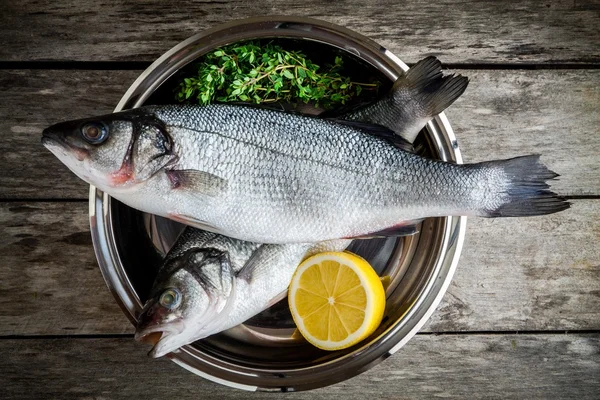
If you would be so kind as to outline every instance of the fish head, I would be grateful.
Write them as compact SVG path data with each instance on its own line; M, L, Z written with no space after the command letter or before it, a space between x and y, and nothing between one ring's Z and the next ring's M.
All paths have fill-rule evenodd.
M110 189L111 192L128 189L151 178L162 168L176 160L173 151L173 141L164 123L150 112L144 109L136 109L128 111L90 118L57 123L44 130L42 134L42 144L72 171L83 180L104 190Z
M213 249L192 249L167 261L160 270L152 291L152 296L145 304L137 324L135 337L137 341L148 342L154 345L149 354L153 358L160 357L177 349L182 346L207 336L215 330L223 319L227 317L226 305L230 302L233 290L234 276L227 253Z

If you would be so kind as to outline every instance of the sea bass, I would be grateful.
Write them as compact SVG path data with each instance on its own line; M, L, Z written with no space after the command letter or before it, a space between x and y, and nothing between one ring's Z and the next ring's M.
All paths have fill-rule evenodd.
M558 176L540 163L538 155L475 164L457 165L424 158L407 151L406 142L385 127L360 122L319 118L236 105L215 104L206 106L149 106L108 115L56 124L43 132L42 143L78 176L133 208L170 218L192 226L239 239L263 243L304 243L335 239L410 234L415 232L415 224L427 217L454 215L501 217L543 215L567 209L570 204L549 190L548 181ZM439 82L437 67L424 63L417 76L409 72L400 78L420 83L409 93L427 92L428 104L445 104L462 92ZM415 112L414 121L408 121L409 113L403 112L402 125L422 126L425 116ZM436 93L443 94L444 101L436 101Z
M285 296L286 291L296 267L305 257L323 251L341 251L347 247L349 240L339 240L317 244L303 244L267 245L243 241L188 227L184 231L166 257L157 275L150 295L139 317L135 336L137 340L156 342L149 355L158 358L184 345L228 329L240 324L269 307Z

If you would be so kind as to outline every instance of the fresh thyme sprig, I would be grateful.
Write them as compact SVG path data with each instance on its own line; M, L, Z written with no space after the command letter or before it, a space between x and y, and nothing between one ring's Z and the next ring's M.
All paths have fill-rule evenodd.
M296 103L300 101L330 109L340 104L344 104L352 98L359 95L363 89L377 90L380 82L370 83L360 83L340 74L343 66L343 59L339 56L335 57L333 64L323 68L309 60L301 51L288 51L272 43L261 45L257 42L246 42L223 47L206 54L198 65L197 75L183 79L176 90L176 99L181 102L197 99L199 104L208 104L214 101L223 102L244 101L242 102L267 103L281 102Z

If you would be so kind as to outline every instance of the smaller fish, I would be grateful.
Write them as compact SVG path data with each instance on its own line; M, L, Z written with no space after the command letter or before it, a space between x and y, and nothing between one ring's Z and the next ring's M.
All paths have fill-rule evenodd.
M271 245L242 241L217 234L188 227L181 235L165 259L156 278L150 295L138 319L135 337L137 341L150 342L155 345L148 355L155 357L160 357L185 345L231 328L244 322L284 298L293 274L299 263L308 256L323 251L341 251L347 247L349 240L339 240L317 244L301 244Z

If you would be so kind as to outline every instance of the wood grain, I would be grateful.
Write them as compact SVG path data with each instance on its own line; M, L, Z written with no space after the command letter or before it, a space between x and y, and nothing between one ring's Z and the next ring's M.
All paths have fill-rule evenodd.
M368 398L398 400L425 398L579 399L597 399L600 395L600 335L553 335L549 334L529 335L418 335L396 354L370 370L350 380L328 387L307 392L287 393L285 397L291 399L324 399L335 400ZM150 360L145 354L147 348L134 342L133 338L111 339L65 339L48 340L0 340L0 350L5 355L0 367L0 395L7 399L132 399L163 399L175 396L179 399L244 399L249 397L263 399L281 398L282 394L272 393L249 393L225 387L196 376L165 359Z
M473 218L468 219L465 243L457 271L448 291L439 307L427 324L426 329L434 331L505 330L535 330L600 329L600 313L596 312L600 305L600 200L574 201L571 209L561 213L541 217L486 220Z
M554 189L564 195L600 195L600 164L597 159L600 146L600 113L596 112L600 100L600 70L576 70L512 71L503 70L477 71L458 70L471 78L470 86L461 98L446 111L458 138L465 161L469 162L508 157L531 153L543 153L543 162L563 176L553 184ZM40 144L41 130L52 123L111 112L120 98L140 72L133 71L0 70L0 87L4 97L0 104L0 171L0 199L87 199L88 187L74 175Z
M448 292L424 331L440 332L551 330L600 330L600 229L600 200L577 200L570 210L546 217L494 220L470 219L464 248L457 272ZM94 258L87 220L87 202L41 202L27 203L0 203L0 298L0 335L88 334L133 332L133 328L117 306L102 279Z
M62 120L77 119L85 116L100 115L112 112L122 94L140 73L135 71L77 71L11 70L0 72L0 87L5 94L0 104L0 168L2 172L0 180L0 198L39 198L44 199L67 198L87 198L89 186L74 175L53 155L41 145L41 132L45 127Z
M179 42L210 27L235 19L253 16L276 15L308 16L335 23L363 34L391 50L407 62L414 62L426 55L435 54L452 63L600 63L600 48L597 41L600 36L600 16L597 3L593 0L566 2L560 0L495 2L481 0L424 2L417 0L399 2L392 0L366 2L357 0L329 2L310 0L299 2L284 2L272 0L193 1L185 0L174 3L152 0L141 3L133 0L114 2L26 0L6 5L0 17L0 61L58 60L63 61L112 61L135 60L151 61Z
M0 298L4 299L0 304L0 331L4 334L47 334L116 333L131 332L131 326L115 302L103 281L94 255L89 228L87 203L3 203L0 207Z
M600 71L476 71L457 70L471 79L467 90L446 113L456 134L465 162L476 162L534 153L542 154L542 162L562 176L551 185L557 192L568 195L600 195L600 114L597 109L600 102Z

